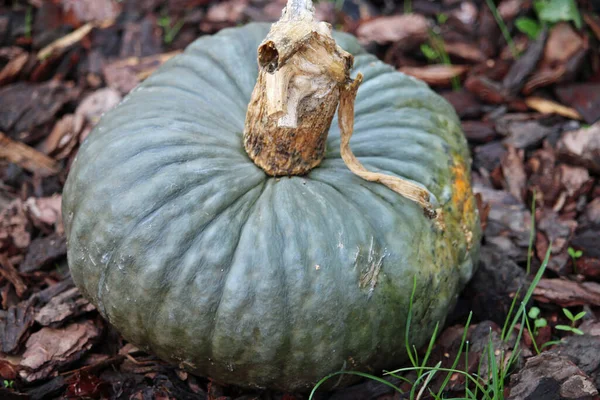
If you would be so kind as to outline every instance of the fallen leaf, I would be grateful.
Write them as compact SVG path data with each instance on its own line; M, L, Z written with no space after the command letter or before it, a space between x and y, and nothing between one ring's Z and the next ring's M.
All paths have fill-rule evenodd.
M31 172L37 173L43 176L49 176L57 174L59 171L58 165L55 160L33 148L23 143L11 139L0 132L0 157L21 167Z
M103 67L103 73L108 86L122 94L127 94L143 80L149 76L161 65L168 60L181 52L180 49L172 52L139 58L137 57L131 57L113 62Z
M466 42L447 42L443 44L446 51L449 55L455 56L474 63L482 62L486 60L486 56L476 45Z
M428 36L429 24L426 18L421 14L408 14L380 17L362 23L358 28L356 33L360 42L364 44L371 42L376 42L380 44L402 41L413 43L420 43L426 40Z
M80 323L75 323L60 329L45 327L30 336L26 344L26 349L20 364L24 369L20 373L20 377L26 381L31 382L56 375L61 368L79 359L85 352L91 348L94 340L100 335L101 330L90 320Z
M55 159L59 160L66 157L78 142L78 137L83 127L83 117L71 114L67 114L57 121L52 131L42 143L39 147L40 151L44 152L45 154L54 156Z
M564 22L559 22L552 27L549 33L548 38L545 44L543 57L536 69L535 73L531 77L525 84L523 93L528 94L532 93L535 89L549 85L559 81L570 72L576 70L583 61L588 49L587 42L572 28L571 24Z
M533 292L534 298L538 301L545 303L551 303L556 304L562 307L568 307L586 305L600 306L600 284L595 282L585 282L581 283L564 279L541 279Z
M423 81L432 86L447 86L451 84L452 79L460 77L468 71L469 67L464 65L452 65L438 64L436 65L430 65L419 67L403 67L399 69L399 71L412 76Z
M525 99L526 104L531 108L541 113L546 114L557 114L569 118L577 120L581 120L582 118L580 114L575 109L568 107L562 105L553 101L539 97L532 96Z

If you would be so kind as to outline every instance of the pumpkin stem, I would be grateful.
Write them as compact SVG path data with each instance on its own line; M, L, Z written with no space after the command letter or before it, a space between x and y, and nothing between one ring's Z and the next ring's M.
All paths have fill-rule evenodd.
M423 209L426 216L433 220L438 228L443 230L445 228L443 217L442 209L436 207L437 201L429 191L407 180L394 176L368 171L358 160L350 148L350 140L353 134L354 116L354 104L358 88L363 78L362 74L358 73L356 79L350 82L341 88L341 93L338 117L341 138L340 143L340 151L342 159L348 168L355 174L368 181L382 183L390 189L406 198L419 204Z
M319 164L324 156L327 133L339 102L340 88L348 79L353 62L352 55L340 48L333 39L331 26L325 22L314 21L314 9L310 0L289 0L280 20L272 26L269 33L258 49L259 75L247 111L244 133L244 146L251 159L269 175L276 176L303 175Z

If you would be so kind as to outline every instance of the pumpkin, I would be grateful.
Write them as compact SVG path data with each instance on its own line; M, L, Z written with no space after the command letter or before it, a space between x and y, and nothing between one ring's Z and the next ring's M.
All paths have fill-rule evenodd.
M171 59L103 117L83 143L71 167L63 195L63 214L68 244L68 261L74 283L99 311L127 340L169 362L218 382L250 387L298 391L308 390L323 376L341 369L377 373L406 361L405 332L411 294L415 283L410 340L417 348L428 341L437 323L443 324L461 289L471 277L478 256L480 232L478 214L470 184L470 155L459 121L451 105L422 82L396 71L365 51L353 36L339 32L332 33L338 45L353 56L352 76L364 75L355 102L354 134L351 145L357 159L370 170L400 177L427 188L444 212L444 228L438 230L419 205L378 182L369 182L350 171L340 156L340 130L336 113L329 127L322 161L307 173L293 176L271 176L255 164L245 150L243 136L246 113L258 75L256 50L269 31L270 24L252 23L199 38L181 54ZM345 376L334 383L340 387L354 381Z

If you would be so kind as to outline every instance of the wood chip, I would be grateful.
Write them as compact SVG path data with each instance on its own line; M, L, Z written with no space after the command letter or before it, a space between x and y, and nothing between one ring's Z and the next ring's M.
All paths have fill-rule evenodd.
M518 150L512 146L508 146L508 150L501 161L502 170L507 186L509 192L516 198L522 201L525 190L527 178L524 167L524 150Z
M15 289L17 295L20 299L28 288L20 276L19 273L13 265L5 254L0 254L0 274L6 279L11 282Z
M553 101L539 97L532 96L525 99L527 106L541 113L546 114L557 114L571 119L580 120L582 119L581 115L575 109L568 107L562 105Z
M399 71L424 81L428 84L434 86L447 86L451 84L452 79L460 77L468 71L469 67L465 65L452 65L438 64L436 65L431 65L420 67L403 67L399 69Z
M34 315L33 300L30 299L19 303L15 306L11 306L7 311L0 310L0 341L2 353L9 354L14 354L18 352L22 343L29 335L29 330L34 321Z
M598 122L588 128L584 128L574 131L565 132L557 144L557 152L560 158L570 163L587 168L596 173L600 173L600 159L597 154L600 154L600 122Z
M29 54L21 49L21 53L17 55L8 62L0 72L0 85L4 85L14 80L22 70L29 58Z
M568 307L586 305L600 306L600 284L595 282L586 282L582 283L563 279L541 279L533 292L534 298L538 301L545 303L551 303L556 304L562 307Z
M40 323L41 325L46 326L62 322L76 317L87 312L93 311L95 307L82 297L77 288L73 288L54 297L43 307L38 311L35 317L36 322Z
M37 198L31 197L26 200L25 207L34 224L38 227L42 228L46 225L55 226L56 233L61 234L64 232L64 228L62 218L62 211L61 209L62 195L56 194L50 197Z
M62 235L56 233L50 234L52 235L34 239L29 246L24 260L19 267L20 272L24 273L28 273L47 267L54 267L55 263L66 256L67 249L66 246L66 238Z
M10 162L14 163L27 170L38 174L42 176L47 176L56 175L59 171L58 163L53 159L42 153L23 143L12 140L1 132L0 133L0 159L4 159Z
M65 328L59 329L44 327L39 331L31 335L26 344L26 349L20 364L24 368L20 373L21 378L28 382L44 379L50 376L56 376L59 369L79 359L85 352L91 348L94 340L100 335L101 331L90 319L84 322L70 325Z
M31 225L27 216L23 203L20 199L16 199L7 207L0 211L0 251L7 253L10 255L18 254L29 246L31 238L29 231Z

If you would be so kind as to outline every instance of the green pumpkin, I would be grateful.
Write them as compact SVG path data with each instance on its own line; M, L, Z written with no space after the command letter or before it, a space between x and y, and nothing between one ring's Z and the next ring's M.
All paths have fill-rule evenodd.
M399 72L364 51L353 36L335 31L334 37L341 47L355 56L353 76L360 72L365 76L355 103L355 127L351 145L355 155L370 170L407 178L428 188L444 209L446 229L438 230L419 206L378 183L368 182L354 175L341 160L337 116L330 127L326 155L320 165L305 176L271 178L254 165L244 150L242 139L246 110L257 76L256 49L269 31L270 24L251 24L198 39L134 90L115 109L106 114L81 146L70 172L63 194L63 213L68 243L68 260L73 279L82 293L127 340L192 372L223 383L295 391L309 390L323 376L343 369L379 373L385 368L399 367L406 359L404 336L413 279L417 279L410 338L417 348L429 340L436 323L443 324L459 293L473 273L478 254L480 234L479 219L470 184L470 156L460 123L451 105L421 82ZM338 387L354 381L348 376L334 382Z

